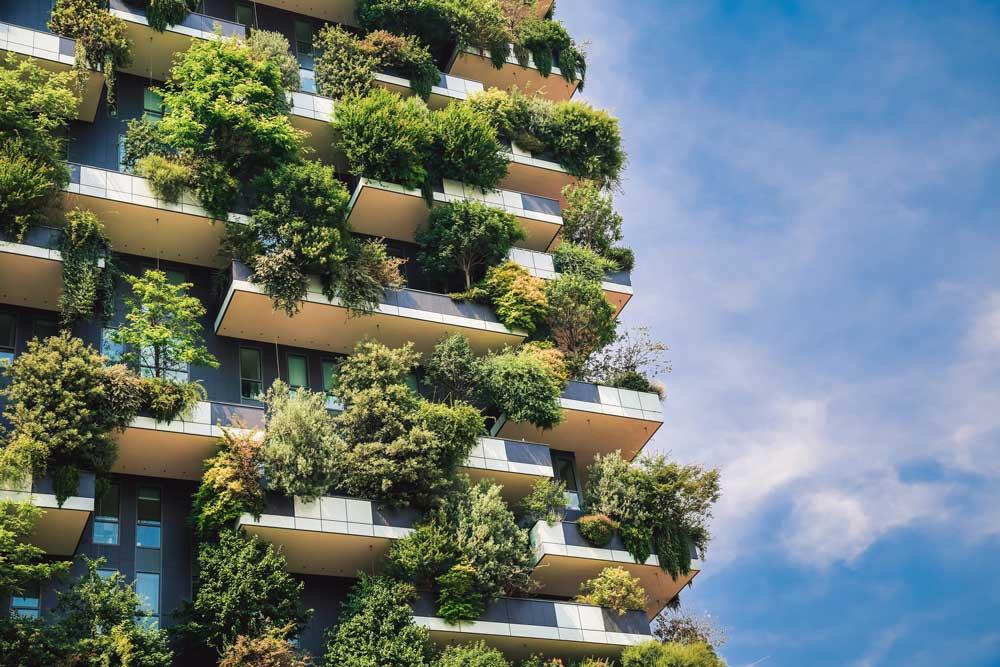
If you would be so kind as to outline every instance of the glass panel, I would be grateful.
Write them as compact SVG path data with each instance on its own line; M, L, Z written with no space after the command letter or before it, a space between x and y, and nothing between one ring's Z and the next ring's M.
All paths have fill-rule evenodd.
M102 330L101 343L101 354L106 357L112 362L120 360L123 355L125 350L123 345L113 340L113 336L116 331L114 328L106 328Z
M40 587L36 584L28 587L21 596L12 596L11 601L11 609L13 614L17 616L38 618L40 610Z
M307 366L306 357L301 355L289 355L287 359L288 363L288 372L289 384L291 388L308 388L307 373Z
M117 519L111 520L101 519L95 518L94 523L93 540L94 544L107 545L117 545L119 541L119 525Z
M97 500L95 511L95 515L101 518L109 518L118 519L120 510L120 489L118 484L110 484L103 493Z
M248 399L258 399L261 393L262 388L261 365L261 354L259 350L251 348L240 348L240 363L241 397Z
M126 168L124 160L125 160L125 147L126 135L120 134L118 136L117 147L118 171L125 173L129 173L132 171Z
M99 576L103 581L109 579L119 572L115 569L105 568L98 568L97 572Z
M16 316L9 313L0 313L0 353L7 353L11 359L15 350L16 332Z
M34 323L34 337L43 340L58 333L58 325L55 321L49 320L36 320Z
M555 477L558 481L563 481L568 492L576 492L578 488L575 470L575 461L569 456L553 454L553 461Z
M333 359L324 359L322 362L323 386L324 391L331 392L333 389L338 372L338 365Z
M561 216L561 210L558 201L544 197L533 195L521 194L523 208L527 210L557 216Z
M405 384L415 393L419 393L419 386L417 376L413 373L408 373L404 379Z
M135 590L140 600L140 609L155 616L159 616L159 575L154 573L143 573L141 572L136 574Z
M251 5L241 2L237 2L235 8L235 21L240 24L248 27L253 24L253 11Z
M160 548L160 519L161 513L160 490L153 487L140 487L138 494L137 507L137 516L138 522L136 532L136 546L147 548Z
M150 122L154 124L159 123L163 115L163 101L161 96L150 88L144 88L143 106L144 110L143 117Z
M311 23L296 19L294 28L297 52L301 54L312 54L313 32L313 27Z

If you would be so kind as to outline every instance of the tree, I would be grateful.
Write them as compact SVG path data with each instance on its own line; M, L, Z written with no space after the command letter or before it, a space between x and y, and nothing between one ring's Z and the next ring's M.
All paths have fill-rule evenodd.
M23 594L28 586L63 576L69 567L69 562L46 561L44 550L28 542L40 517L45 511L32 504L5 500L0 502L0 597Z
M563 520L568 505L568 501L565 482L542 478L533 483L530 491L522 500L519 508L522 519L521 523L529 528L539 521L545 521L551 525Z
M602 255L622 239L622 216L615 211L611 194L604 193L597 183L590 181L584 181L577 184L566 186L562 192L565 203L562 212L563 221L562 240L588 248Z
M265 506L265 497L259 481L260 452L262 439L260 431L225 429L217 453L204 462L205 470L200 485L193 498L190 522L202 538L208 538L233 525L245 512L259 516Z
M205 542L200 545L198 554L199 584L192 601L187 602L181 614L183 623L177 630L195 645L207 645L221 654L240 636L256 637L265 634L270 628L291 626L290 634L297 634L305 625L313 612L303 608L300 599L304 585L287 573L285 560L280 551L255 537L246 536L237 531L227 530L220 534L218 543Z
M284 87L290 91L298 91L300 84L300 70L298 60L292 55L288 39L280 32L259 29L255 28L250 33L247 43L255 57L272 61L280 70Z
M475 111L468 103L457 102L431 114L433 140L432 155L435 163L434 172L438 177L456 180L485 191L495 189L507 174L508 162L504 154L495 129L484 116Z
M617 567L606 567L594 578L581 583L581 593L577 596L576 601L585 604L613 609L617 614L623 614L631 610L644 610L646 606L646 594L639 579L623 568Z
M199 319L205 315L205 308L197 298L186 294L192 283L172 284L163 271L149 269L141 276L125 276L132 292L125 300L126 310L125 323L112 334L115 342L130 347L125 358L148 370L157 378L168 377L168 372L189 365L218 367L218 361L204 347Z
M591 354L608 344L614 339L617 325L613 308L603 293L600 284L577 275L568 274L546 283L545 292L549 307L546 322L553 340L563 353L568 368L573 376L578 374Z
M531 348L515 351L508 350L487 356L482 362L482 369L480 390L483 401L497 409L512 421L530 423L541 428L551 428L562 420L563 415L559 399L566 380Z
M464 335L456 333L442 338L436 345L424 368L426 375L425 382L433 389L435 399L452 401L459 400L475 404L482 371L480 361L472 350L468 340Z
M453 644L446 647L437 660L435 667L509 667L509 664L500 651L487 645L481 641L476 643L464 644Z
M417 242L420 246L418 261L429 274L445 282L457 269L464 274L466 290L472 287L474 271L479 268L493 265L504 260L515 243L525 238L525 233L515 216L477 201L462 201L435 207L432 211L428 225L417 232Z
M654 641L649 641L626 647L621 654L621 667L726 667L726 663L721 659L709 645L699 643L693 644L661 643Z
M613 343L590 357L581 372L582 376L589 381L612 386L631 388L640 391L656 391L662 395L662 390L648 379L671 372L671 365L666 356L669 349L665 344L651 339L648 326L636 328L617 333Z
M218 667L309 667L312 663L307 656L295 649L286 637L289 628L269 628L263 637L238 636L234 644L228 647L220 661Z
M702 643L710 646L714 649L718 649L726 643L727 639L725 630L719 626L709 615L698 616L681 610L664 610L657 614L652 623L653 634L656 639L664 643L672 643L691 644Z
M415 625L409 604L416 596L413 586L384 577L371 577L362 573L344 605L337 625L333 626L327 633L328 642L325 660L326 667L431 667L433 654L428 631Z

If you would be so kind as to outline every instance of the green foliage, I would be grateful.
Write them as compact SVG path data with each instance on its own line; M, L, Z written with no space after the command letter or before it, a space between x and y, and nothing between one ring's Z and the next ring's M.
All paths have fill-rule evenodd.
M564 517L568 502L566 494L566 487L564 482L543 478L533 484L531 490L521 502L520 509L522 517L522 523L530 527L539 521L545 521L551 524L561 521Z
M590 381L637 391L654 392L663 397L663 387L660 383L653 384L648 378L671 372L671 366L667 356L669 349L666 345L651 338L647 326L617 333L614 343L598 352L589 359L582 373Z
M606 273L616 271L618 267L586 246L579 246L569 242L565 242L560 244L553 254L554 264L556 271L566 274L578 275L588 280L595 281L602 281Z
M511 260L497 266L491 266L487 271L484 280L465 293L453 295L455 299L472 298L487 301L492 304L501 323L512 329L520 329L530 333L535 331L548 313L548 304L544 289L544 281L531 275L525 268Z
M415 597L415 590L411 585L394 581L385 577L371 577L362 573L358 582L343 605L338 624L327 630L328 643L324 664L328 667L431 667L433 651L427 630L415 625L409 604Z
M608 301L599 283L574 274L566 274L545 284L545 295L549 306L546 323L553 341L563 353L570 373L574 376L581 371L590 355L613 341L615 336L617 324L613 307Z
M217 367L219 362L204 347L200 319L206 314L205 308L197 298L186 294L192 283L171 284L163 271L146 270L142 276L125 276L132 292L125 300L126 310L125 321L113 334L115 342L128 346L125 359L153 369L155 377L163 377L167 370L186 365Z
M472 350L466 337L458 333L448 335L439 341L424 366L426 377L425 382L433 389L435 399L452 401L459 400L475 403L475 398L480 381L481 371L479 360Z
M644 375L638 371L626 370L617 375L611 382L605 384L619 388L642 392L653 393L657 393L662 401L664 397L662 387L654 384Z
M126 132L123 144L122 165L127 170L135 170L137 163L147 156L154 156L169 157L176 154L172 147L163 142L158 123L152 122L145 117L128 120L126 124Z
M561 421L563 416L559 399L565 383L549 364L530 349L491 354L483 360L482 383L481 390L487 403L495 407L514 422L526 422L545 429L553 427Z
M401 36L380 29L367 34L363 41L366 47L375 56L376 67L398 73L409 80L412 89L417 95L426 100L430 95L433 86L439 84L440 74L430 50L414 35Z
M313 392L300 388L291 394L287 384L278 379L262 398L266 407L263 448L260 455L266 471L268 487L309 502L325 494L330 490L337 467L336 462L343 454L344 444L334 432L334 422L325 405L326 395L321 392Z
M338 145L344 154L351 172L376 180L392 182L411 189L421 188L427 180L426 157L433 138L430 114L425 104L417 98L402 99L394 93L378 88L363 96L352 96L344 99L331 122L339 137Z
M461 48L467 47L484 48L506 54L511 37L508 20L495 0L362 0L357 3L356 16L361 27L367 31L382 29L397 34L414 35L435 50L440 50L455 42Z
M605 514L600 513L585 515L578 520L578 529L582 537L589 543L596 547L601 548L605 547L611 540L620 525Z
M383 299L385 289L402 287L405 282L401 272L401 266L405 263L405 259L391 257L385 244L379 240L370 239L363 241L352 241L348 247L348 257L339 281L335 287L335 295L345 307L355 315L366 315L376 310Z
M308 656L295 649L286 636L289 628L269 628L262 637L238 636L234 644L228 647L222 656L218 667L310 667L312 663Z
M51 473L55 483L55 493L60 504L76 490L80 468L106 474L116 458L117 445L108 432L118 425L115 412L108 409L102 356L66 331L44 340L34 339L6 371L11 383L1 392L6 401L4 416L10 426L10 434L0 453L0 479L19 480L29 473L40 477Z
M483 641L466 644L454 644L447 646L437 659L436 667L510 667L508 663L501 652L494 648L487 646Z
M22 595L28 586L64 576L69 567L69 562L46 561L44 550L29 543L29 539L33 533L38 520L45 511L28 502L21 503L3 499L0 503L0 554L4 554L0 561L0 596Z
M374 75L378 64L378 57L367 41L336 25L327 25L314 36L314 46L319 53L315 60L315 78L318 92L324 96L339 100L350 96L363 96L375 89Z
M259 482L261 435L258 431L240 431L225 429L217 453L204 462L205 471L198 489L193 497L190 522L202 538L213 536L225 529L233 527L242 514L250 513L258 517L264 508L265 497Z
M690 644L699 643L706 644L717 650L727 642L726 630L718 626L714 619L709 615L695 615L682 610L662 610L654 619L652 623L653 636L659 641L665 643L674 642L684 644Z
M250 33L247 43L254 57L260 60L268 60L274 63L279 69L283 86L289 91L297 91L300 86L300 75L298 62L291 52L288 40L282 33L268 30L253 29Z
M429 588L440 574L448 571L459 559L458 545L454 541L447 517L442 515L439 511L432 514L428 520L418 525L405 538L392 541L387 559L389 574L397 578L411 581L423 588Z
M270 628L291 626L291 634L296 634L304 627L312 612L303 608L300 599L304 585L286 572L286 562L280 551L255 537L246 536L236 531L222 531L218 543L200 543L198 557L198 587L192 601L186 602L181 615L183 622L177 631L196 646L209 646L221 654L241 635L253 637L265 634Z
M432 209L428 225L417 231L416 240L420 247L418 258L421 267L431 276L444 281L457 270L464 274L466 290L471 287L474 273L477 269L494 265L504 259L516 242L525 239L525 232L514 216L501 210L477 201L462 201L437 206Z
M134 166L134 173L148 180L155 195L168 202L175 203L179 202L185 189L189 188L193 182L195 176L191 167L177 160L157 154L151 154L139 159Z
M127 36L126 21L111 14L106 4L100 0L55 0L47 26L52 32L76 41L76 66L78 75L82 78L88 75L87 69L100 71L106 76L107 102L114 107L115 71L131 64L133 55L132 46Z
M206 392L201 384L194 382L185 382L172 380L160 377L145 378L145 390L148 398L145 407L154 419L163 422L168 422L185 415L189 415L199 401L205 400Z
M65 180L65 168L52 165L26 154L26 146L23 141L14 138L0 140L0 234L14 241L19 241L31 225L44 220L46 210L59 192L61 180Z
M529 96L522 93L515 87L508 91L493 87L469 97L469 104L478 112L488 119L497 130L499 135L512 140L520 146L533 152L544 152L547 148L545 140L552 132L552 103L541 96Z
M439 588L437 600L437 615L448 623L455 624L462 620L475 620L484 612L484 605L482 596L476 588L476 570L471 565L457 564L436 579Z
M7 663L12 667L50 665L57 665L63 657L63 649L65 642L58 627L41 618L30 618L9 614L0 614L0 656L16 656L21 661Z
M726 663L721 659L709 645L700 643L692 644L662 643L652 640L643 643L626 647L623 651L621 657L621 667L726 667Z
M629 247L616 246L610 248L603 253L603 256L617 266L619 271L632 271L635 266L635 252Z
M288 248L254 256L248 261L252 271L251 280L262 287L272 300L273 306L291 316L299 310L301 301L308 290L308 277L302 270L293 250Z
M457 102L431 114L433 144L430 154L434 165L433 169L435 176L459 181L486 190L495 189L507 173L508 163L498 139L496 130L485 116L478 113L469 103Z
M564 203L562 211L563 225L561 232L564 241L589 249L600 255L607 257L614 244L622 240L622 216L615 211L611 195L604 192L598 184L592 181L584 181L573 185L566 186L562 192ZM618 249L614 252L620 253L627 249Z
M596 455L594 461L589 467L584 493L585 504L592 513L605 515L625 524L638 523L645 511L641 475L638 467L630 465L618 452Z
M545 658L544 656L535 654L521 662L520 667L565 667L565 663L561 659L555 658Z
M146 16L149 26L157 32L163 32L167 27L179 24L187 17L189 13L197 8L198 0L147 0L146 5Z
M540 73L544 76L549 76L553 66L554 54L558 54L559 60L558 64L563 77L568 81L572 82L577 80L579 72L586 69L585 56L577 47L560 21L530 17L519 23L515 52L524 51L531 54L533 60Z
M606 567L594 578L581 583L581 592L575 600L580 603L612 609L619 614L632 610L644 610L646 606L646 595L639 578L632 575L624 568L616 567Z
M113 265L110 242L98 217L93 212L74 209L65 215L66 223L61 237L59 249L63 260L63 288L59 301L62 322L65 327L81 319L95 318L104 324L113 316L115 271Z

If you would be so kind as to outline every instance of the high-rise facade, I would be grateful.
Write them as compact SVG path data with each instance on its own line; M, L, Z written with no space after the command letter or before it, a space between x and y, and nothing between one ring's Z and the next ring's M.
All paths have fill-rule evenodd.
M331 120L340 101L323 96L315 74L316 36L327 24L342 24L361 36L354 0L204 0L175 25L151 29L144 4L113 0L104 10L123 21L133 59L113 76L114 109L108 108L108 72L89 71L79 89L80 104L66 141L69 178L46 225L33 224L21 238L0 242L0 358L12 365L32 340L58 331L64 276L60 248L64 214L76 208L99 216L121 275L139 275L151 267L164 272L169 281L191 283L188 293L201 303L204 344L219 366L180 365L166 370L176 379L200 383L205 395L190 412L169 422L140 414L116 435L117 456L104 485L84 470L75 493L58 504L51 479L34 477L29 487L6 488L2 495L45 508L31 540L54 558L99 557L131 582L159 627L172 627L173 612L196 592L198 540L188 519L204 468L226 427L254 428L264 424L263 392L279 379L294 388L331 392L339 362L368 338L395 348L410 342L426 359L445 335L463 333L477 356L523 345L532 336L498 317L494 303L454 299L455 284L432 281L423 269L417 237L436 206L477 200L513 216L522 232L508 258L544 282L560 278L552 255L562 241L564 188L581 180L579 165L563 164L552 146L522 146L517 136L501 136L501 153L508 165L496 188L483 189L442 177L423 192L357 172L340 151ZM156 89L169 79L173 60L199 41L248 37L256 29L282 33L300 68L298 89L288 91L288 117L319 161L335 167L350 195L345 219L353 234L382 239L392 257L404 258L405 287L388 287L373 312L357 317L311 279L296 314L277 309L248 266L226 255L226 225L212 217L189 190L173 202L123 163L128 121L144 118L155 124L167 112ZM534 653L569 659L618 655L623 647L649 639L649 620L698 573L699 561L677 578L661 569L655 554L638 564L617 536L599 547L582 537L578 522L587 468L596 456L620 451L627 461L637 456L663 423L660 399L654 392L569 380L558 399L562 419L548 429L487 409L484 431L460 467L474 482L485 479L502 483L504 499L515 508L539 479L563 481L569 502L562 521L538 521L529 529L537 588L530 596L491 600L479 619L449 623L437 617L432 590L421 593L413 604L415 622L438 644L483 640L514 660ZM309 502L271 490L261 514L245 513L237 529L281 548L289 572L305 583L303 602L314 614L296 641L304 649L322 656L325 630L334 624L358 572L381 573L390 544L407 536L422 519L419 511L333 493ZM479 48L452 43L432 49L440 77L425 97L430 110L440 110L490 89L529 91L554 104L575 98L583 77L561 73L559 53L549 73L513 46L505 60ZM0 1L0 48L55 71L77 68L77 43L50 30L51 0ZM640 580L648 600L645 610L616 611L573 601L582 583L609 567L621 567ZM72 334L112 358L121 347L113 332L123 321L125 287L120 280L110 321L80 317L72 326ZM55 604L57 586L43 585L4 601L15 613L44 616ZM627 271L610 271L598 281L617 318L633 294ZM374 85L405 98L416 96L410 81L395 67L374 72ZM528 12L533 20L552 18L552 2L535 1ZM254 211L236 206L229 217L237 225L250 219ZM343 407L332 392L327 405L334 414Z

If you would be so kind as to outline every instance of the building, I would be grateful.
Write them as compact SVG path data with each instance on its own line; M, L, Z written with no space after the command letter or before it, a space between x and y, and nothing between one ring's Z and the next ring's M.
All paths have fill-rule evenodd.
M134 49L133 63L116 75L117 112L108 111L104 73L91 72L82 91L78 117L71 125L67 154L71 179L62 197L63 210L79 207L100 215L122 271L135 274L156 266L173 280L194 283L190 291L207 308L202 323L207 347L220 363L218 368L170 369L204 387L207 395L190 416L166 423L140 415L118 436L119 454L106 492L96 498L94 475L84 474L76 493L59 506L48 478L1 491L4 497L30 501L46 509L33 540L54 557L99 556L131 581L158 625L171 626L171 612L194 593L196 540L187 520L204 464L225 427L262 423L261 391L280 378L292 386L327 391L337 362L366 336L394 346L410 341L424 354L446 333L463 332L478 353L523 343L525 334L502 324L491 307L436 293L420 271L413 233L428 221L430 207L418 191L344 172L351 194L348 222L355 233L385 238L392 255L407 258L407 288L387 290L380 308L369 317L349 318L344 308L311 290L301 311L292 318L274 310L244 265L218 254L225 232L189 194L176 204L160 199L148 182L122 166L122 141L128 120L163 115L162 99L151 89L167 78L173 57L198 40L245 36L254 28L285 34L300 65L301 90L289 91L291 124L307 133L319 159L340 163L329 121L336 103L318 94L313 71L313 37L327 22L354 24L354 1L311 3L294 0L205 0L180 23L159 32L150 28L142 4L111 0L109 12L123 20ZM588 544L577 528L582 475L596 454L621 450L627 458L636 457L664 421L656 394L573 381L562 391L563 422L549 431L498 416L463 465L470 478L501 481L508 502L518 502L538 478L564 481L572 501L563 523L540 522L531 529L541 593L533 599L510 598L491 603L480 620L450 625L435 616L434 601L425 595L414 603L414 616L437 643L481 639L513 658L538 653L561 657L612 656L649 636L649 619L698 573L698 561L687 576L675 579L661 570L655 557L637 564L617 539L601 549ZM357 571L377 571L390 542L407 535L418 518L413 511L388 511L365 499L331 496L309 503L271 493L261 517L243 516L239 528L281 547L291 571L305 583L305 604L316 611L298 644L322 655L324 630L334 623ZM509 256L537 278L557 277L551 253L560 240L562 188L576 180L560 162L507 142L508 171L498 190L486 193L447 179L431 195L431 204L480 198L516 216L527 234ZM55 213L50 226L34 226L21 241L0 243L0 356L9 363L35 336L48 336L59 327L58 299L63 283L59 241L61 218ZM570 100L580 85L555 70L546 77L532 61L523 64L512 52L499 69L482 50L456 48L437 60L442 71L426 102L436 110L483 89L517 86L540 91L551 100ZM48 69L65 70L75 67L75 43L49 31L50 0L0 2L0 49L32 58ZM643 582L649 608L624 614L572 602L581 582L611 565L623 566ZM44 614L55 604L55 590L43 586L35 593L7 601L18 614ZM600 284L618 314L633 294L626 271L606 275ZM77 322L72 333L100 351L115 353L108 334L97 322ZM409 80L387 70L376 74L377 85L405 96L413 94ZM221 292L214 291L219 271L228 277ZM548 14L552 3L538 2L540 16Z

